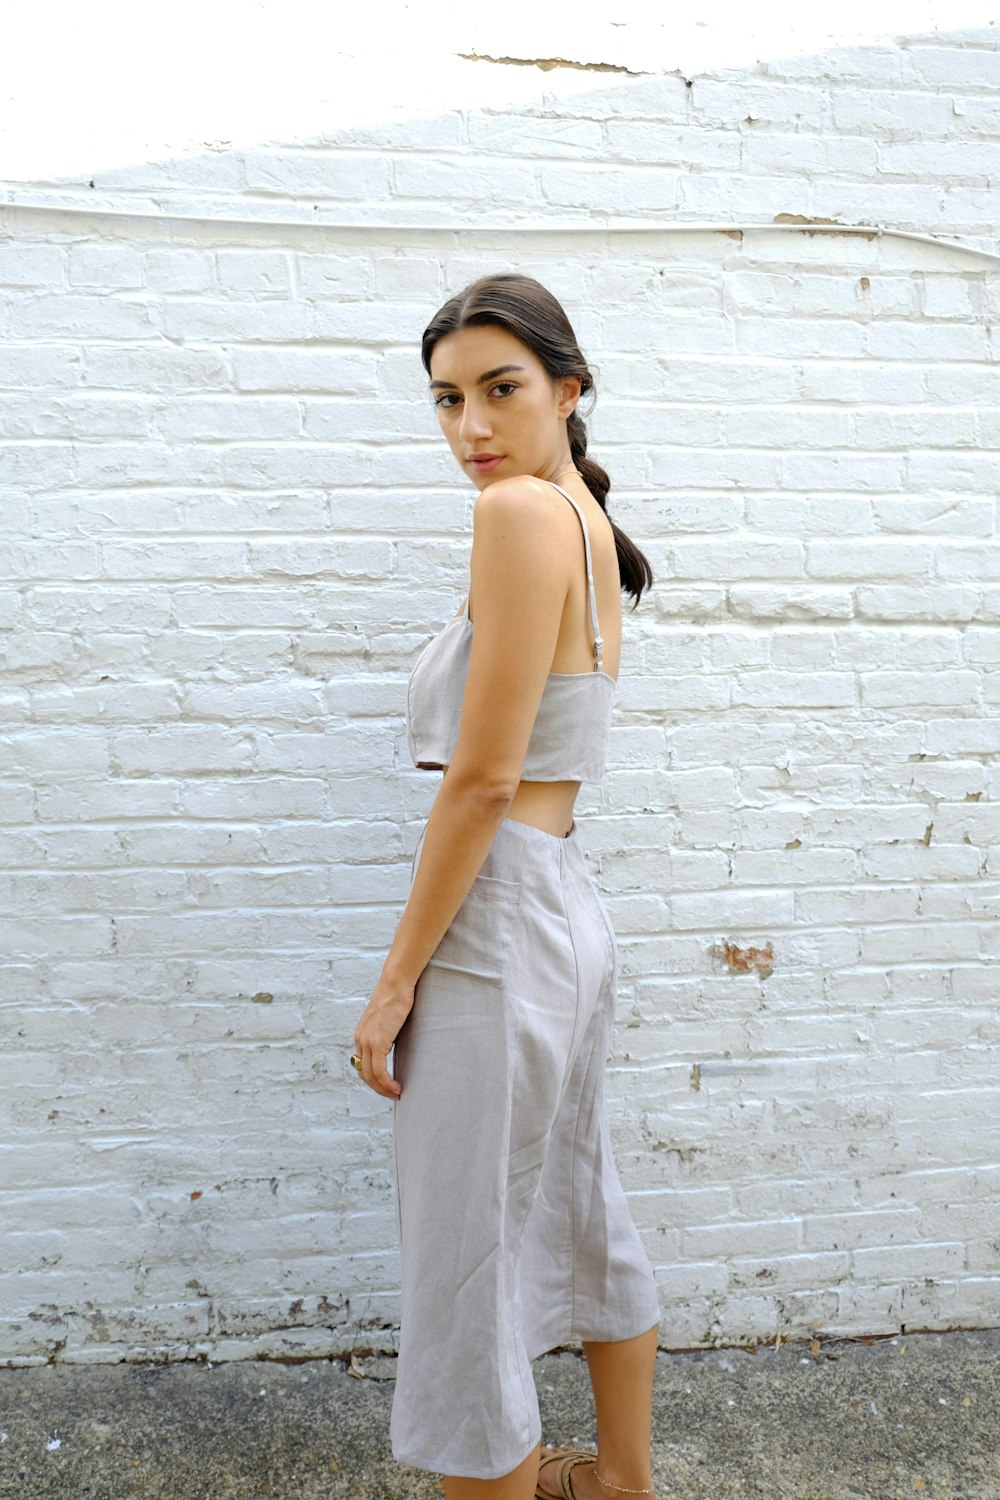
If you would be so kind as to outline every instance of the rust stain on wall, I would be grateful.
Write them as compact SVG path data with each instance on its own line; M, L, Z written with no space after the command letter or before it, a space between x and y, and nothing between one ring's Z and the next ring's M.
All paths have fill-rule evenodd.
M749 947L743 948L736 944L727 941L720 945L713 945L709 951L711 956L717 959L731 973L736 974L753 972L763 978L770 977L773 971L773 947L769 944L763 948Z

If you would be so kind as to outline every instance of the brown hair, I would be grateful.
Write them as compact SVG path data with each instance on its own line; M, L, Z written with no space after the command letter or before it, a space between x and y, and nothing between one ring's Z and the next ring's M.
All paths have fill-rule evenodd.
M464 327L491 324L509 331L535 354L552 380L580 376L583 396L594 389L594 381L567 316L559 301L537 280L519 273L500 273L482 277L448 300L429 322L422 336L421 357L429 375L432 351L439 339ZM566 422L572 459L594 497L607 514L606 499L611 482L605 470L587 455L587 430L579 411L575 410ZM616 544L622 589L638 602L643 589L653 583L652 569L646 556L609 517Z

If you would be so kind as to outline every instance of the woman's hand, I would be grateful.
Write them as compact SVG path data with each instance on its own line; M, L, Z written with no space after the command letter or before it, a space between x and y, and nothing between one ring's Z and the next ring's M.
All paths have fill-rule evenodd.
M383 1097L396 1100L401 1092L401 1085L389 1075L385 1060L414 1003L415 985L391 980L383 973L376 985L371 998L357 1025L354 1036L356 1055L362 1059L360 1074L366 1084Z

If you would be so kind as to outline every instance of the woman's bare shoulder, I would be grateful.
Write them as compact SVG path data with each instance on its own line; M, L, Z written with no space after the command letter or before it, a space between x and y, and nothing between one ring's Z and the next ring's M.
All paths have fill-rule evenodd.
M560 498L552 485L534 475L524 474L498 480L482 491L476 499L473 510L473 522L496 518L503 521L524 521L533 530L540 524L550 524L554 532L560 526L562 512L568 510L564 503L561 507L552 502Z

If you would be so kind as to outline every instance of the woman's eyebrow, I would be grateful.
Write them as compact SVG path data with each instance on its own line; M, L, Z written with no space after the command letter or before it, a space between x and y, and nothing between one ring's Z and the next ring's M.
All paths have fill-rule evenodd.
M502 374L512 372L523 372L524 367L513 364L506 364L486 372L479 377L476 383L481 384L493 379ZM439 380L432 380L429 384L429 389L444 388L457 388L450 382Z

